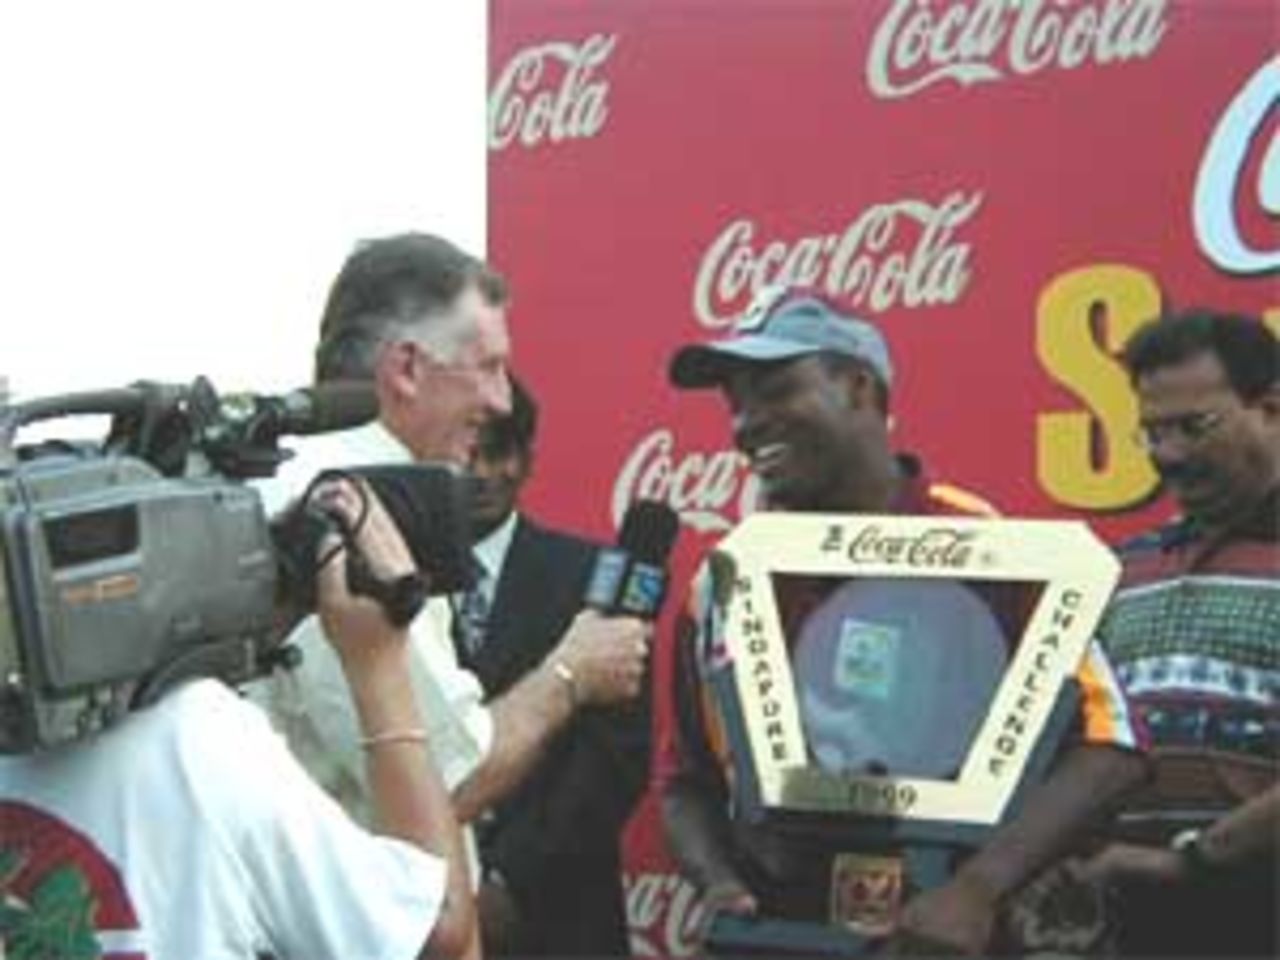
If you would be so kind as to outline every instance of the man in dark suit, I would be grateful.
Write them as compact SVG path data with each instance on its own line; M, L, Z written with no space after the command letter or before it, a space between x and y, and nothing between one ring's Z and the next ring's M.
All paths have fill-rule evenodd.
M623 828L645 786L649 755L649 709L645 703L624 708L583 708L559 734L529 779L480 823L479 830L483 876L480 899L484 945L488 956L620 956L629 954L620 873L620 841ZM495 419L482 431L473 469L482 482L473 502L477 587L459 601L457 641L461 660L477 674L488 698L499 696L542 660L579 611L598 545L536 525L516 510L519 492L531 473L537 409L529 393L512 378L512 413Z

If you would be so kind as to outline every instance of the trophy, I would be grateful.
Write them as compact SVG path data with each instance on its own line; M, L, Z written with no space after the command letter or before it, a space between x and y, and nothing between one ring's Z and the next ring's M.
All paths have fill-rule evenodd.
M712 599L708 624L725 651L709 675L728 736L735 819L801 838L815 851L804 869L821 871L827 909L822 917L714 918L707 940L712 950L726 954L856 956L892 929L901 904L912 892L945 883L954 863L1016 809L1026 788L1040 780L1078 706L1073 677L1120 572L1115 557L1081 522L765 512L750 516L725 538L708 560Z

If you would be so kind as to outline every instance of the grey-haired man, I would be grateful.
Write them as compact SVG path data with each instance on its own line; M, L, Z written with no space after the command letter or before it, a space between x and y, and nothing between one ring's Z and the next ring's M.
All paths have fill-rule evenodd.
M319 469L389 462L442 461L465 467L486 421L510 408L507 365L510 352L504 281L482 262L440 237L411 233L364 242L347 258L330 290L316 350L316 380L370 380L378 397L379 420L354 430L311 438L264 493L269 505L299 493ZM468 822L512 790L535 767L555 735L581 706L630 700L639 693L644 676L650 627L633 618L580 614L539 665L501 696L487 702L475 676L458 665L451 637L451 610L444 597L435 597L410 626L410 675L419 705L430 718L431 746L452 795L458 820ZM359 820L368 820L370 792L353 707L337 662L312 617L290 639L305 651L300 669L272 680L261 693L290 744L315 779Z

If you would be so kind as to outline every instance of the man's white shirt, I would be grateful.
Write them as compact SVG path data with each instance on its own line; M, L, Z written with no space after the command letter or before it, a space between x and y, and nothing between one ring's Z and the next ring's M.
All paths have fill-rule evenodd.
M249 695L264 707L308 771L359 823L371 824L371 804L357 717L340 663L314 614L302 622L287 640L302 652L301 665L251 685ZM411 681L434 756L448 788L456 788L479 764L489 750L493 734L492 719L477 678L459 665L451 637L452 615L447 599L433 596L410 626ZM411 453L378 422L355 429L308 438L275 477L258 487L269 514L277 511L299 496L317 473L326 469L412 461Z
M484 577L480 588L484 594L487 608L492 609L499 579L516 530L519 514L513 510L498 526L475 544L472 550L474 559L483 568Z

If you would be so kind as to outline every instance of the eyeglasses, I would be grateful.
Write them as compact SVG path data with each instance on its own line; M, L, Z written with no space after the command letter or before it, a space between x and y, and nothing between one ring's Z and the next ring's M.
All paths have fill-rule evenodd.
M1225 411L1202 411L1164 418L1141 424L1133 433L1133 440L1140 448L1149 451L1168 440L1175 439L1186 445L1194 445L1201 442L1215 430L1223 421L1226 415Z

